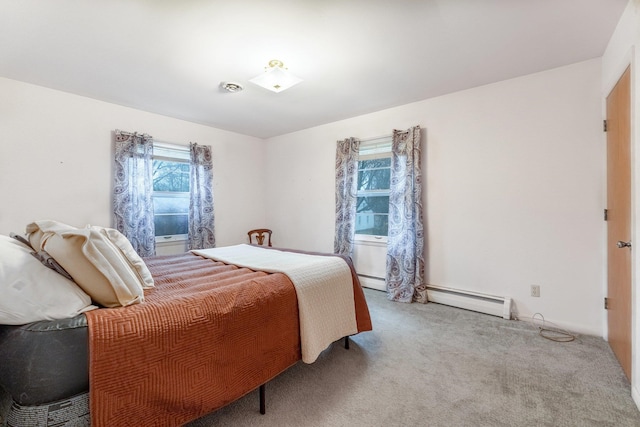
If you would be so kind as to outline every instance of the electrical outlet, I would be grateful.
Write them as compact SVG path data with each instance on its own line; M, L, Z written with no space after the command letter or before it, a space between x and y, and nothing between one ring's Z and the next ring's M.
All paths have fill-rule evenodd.
M538 285L531 285L531 296L534 297L540 297L540 286Z

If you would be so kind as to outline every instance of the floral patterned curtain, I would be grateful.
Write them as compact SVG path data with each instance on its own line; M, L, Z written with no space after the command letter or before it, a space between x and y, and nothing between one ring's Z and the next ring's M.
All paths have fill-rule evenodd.
M190 143L190 193L189 216L188 245L188 249L203 249L215 247L214 212L212 182L212 156L211 147Z
M125 235L139 255L143 257L155 255L155 232L152 196L153 154L153 140L151 136L144 134L131 133L115 130L115 162L114 203L114 227Z
M360 141L355 138L349 138L337 142L336 157L336 177L335 181L336 189L336 209L334 253L351 256L354 245L357 190L358 155L359 151Z
M386 278L388 298L393 301L404 302L427 302L426 286L424 278L424 245L423 222L421 154L420 137L420 127L416 126L405 131L394 130L392 141L392 153L389 222L387 253Z

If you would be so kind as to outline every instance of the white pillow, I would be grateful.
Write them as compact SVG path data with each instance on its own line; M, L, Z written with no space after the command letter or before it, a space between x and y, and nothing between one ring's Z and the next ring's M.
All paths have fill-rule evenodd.
M117 230L100 227L77 228L56 221L44 220L27 225L29 240L34 248L41 247L67 271L78 285L96 302L106 307L117 307L140 303L144 300L143 289L153 287L153 279L147 267L126 238Z
M41 262L31 255L31 248L8 236L0 235L0 324L19 325L44 320L52 320L73 317L83 312L97 308L91 304L91 298L74 283L51 269L44 266Z

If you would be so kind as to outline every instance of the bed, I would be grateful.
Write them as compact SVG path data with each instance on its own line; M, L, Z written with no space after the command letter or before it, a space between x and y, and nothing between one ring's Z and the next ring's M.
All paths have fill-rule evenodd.
M342 264L348 273L348 281L338 285L348 290L354 323L345 329L326 327L323 321L336 322L335 303L318 303L327 295L318 295L327 285L324 278L310 285L310 297L300 299L299 280L306 280L307 267L299 266L297 272L286 274L264 264L273 254L287 251L250 247L248 254L237 256L238 247L216 249L219 253L194 253L146 258L145 263L154 279L155 287L144 290L144 302L123 307L89 310L71 318L0 326L0 384L11 396L11 408L7 414L8 425L88 425L180 425L214 411L263 385L300 360L311 364L324 348L340 338L371 329L371 321L363 292L349 258L296 252L290 254L336 265ZM262 260L263 268L249 267L246 262L257 250L267 254ZM335 331L317 339L314 329Z

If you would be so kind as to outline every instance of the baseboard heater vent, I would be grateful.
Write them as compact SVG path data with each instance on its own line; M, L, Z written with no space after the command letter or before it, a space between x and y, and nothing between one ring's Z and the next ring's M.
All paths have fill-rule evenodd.
M434 285L427 285L427 292L428 300L432 302L456 307L483 313L501 317L508 320L511 318L511 297L502 297L461 290Z
M362 286L365 287L382 291L386 291L386 282L384 278L375 277L366 275L358 274L359 280Z

